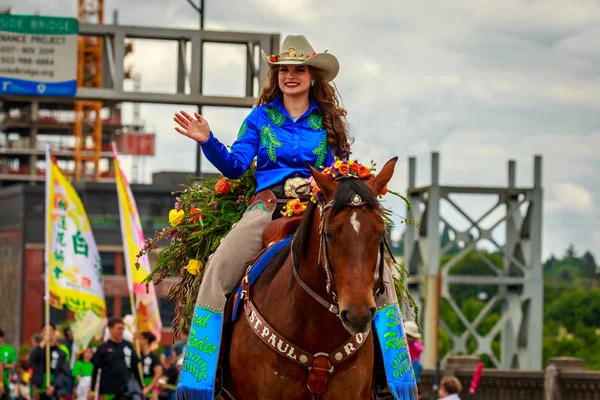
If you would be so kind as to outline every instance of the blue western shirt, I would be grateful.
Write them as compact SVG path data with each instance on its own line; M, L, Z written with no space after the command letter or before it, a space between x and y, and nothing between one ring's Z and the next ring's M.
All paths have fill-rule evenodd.
M295 122L284 107L281 95L271 103L254 108L241 125L237 139L233 144L230 151L211 132L208 140L201 144L204 155L224 176L233 179L241 177L256 156L257 160L256 176L257 182L257 192L283 182L288 178L295 177L309 178L310 173L304 162L306 161L316 168L328 166L334 161L333 151L327 146L327 135L322 123L322 113L312 98L310 108Z

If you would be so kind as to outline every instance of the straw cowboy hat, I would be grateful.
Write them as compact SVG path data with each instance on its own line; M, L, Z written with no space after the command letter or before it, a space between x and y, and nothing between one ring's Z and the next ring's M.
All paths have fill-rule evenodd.
M339 63L336 57L326 51L323 53L317 53L308 41L303 35L288 35L281 44L280 54L267 56L261 49L263 61L270 67L277 65L310 65L325 70L328 74L329 80L332 81L337 75L339 71Z
M414 338L419 339L421 338L421 334L419 333L419 329L416 323L412 321L405 321L404 324L405 333L406 335Z

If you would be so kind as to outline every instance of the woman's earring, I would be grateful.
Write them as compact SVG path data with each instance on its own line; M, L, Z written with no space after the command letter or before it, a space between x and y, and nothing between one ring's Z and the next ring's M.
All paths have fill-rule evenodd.
M314 87L315 85L315 81L312 81L311 83L311 87Z

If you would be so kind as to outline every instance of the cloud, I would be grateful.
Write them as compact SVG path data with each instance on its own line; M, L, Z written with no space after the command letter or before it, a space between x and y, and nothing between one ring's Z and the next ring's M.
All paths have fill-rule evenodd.
M552 187L551 191L553 198L547 201L546 210L549 212L563 212L583 214L588 214L593 211L593 197L591 192L584 187L571 183L558 183Z

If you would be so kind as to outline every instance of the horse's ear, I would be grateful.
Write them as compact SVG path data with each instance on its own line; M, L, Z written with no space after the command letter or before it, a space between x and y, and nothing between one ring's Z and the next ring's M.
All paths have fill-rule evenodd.
M383 167L379 173L372 179L367 181L368 184L374 192L378 195L391 179L393 175L395 166L398 159L397 156L388 161Z
M331 180L326 176L314 168L307 162L305 164L309 169L317 185L324 195L327 200L328 201L332 200L334 196L337 189L337 183Z

